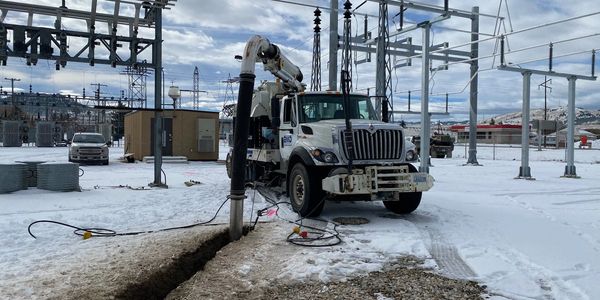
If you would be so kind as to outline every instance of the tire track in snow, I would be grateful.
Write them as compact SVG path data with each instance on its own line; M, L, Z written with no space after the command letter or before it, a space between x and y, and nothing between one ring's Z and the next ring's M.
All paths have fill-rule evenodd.
M432 223L437 222L437 218L432 216L417 212L414 212L404 218L414 224L419 230L423 236L427 239L426 246L433 259L435 260L442 274L454 278L467 279L471 279L477 276L477 275L461 257L458 252L458 249L444 237L442 233L437 229L431 226Z
M430 227L425 226L425 229L429 235L430 241L427 246L428 250L440 268L443 274L454 278L469 279L476 277L476 273L470 268L460 256L456 247L443 238L439 231ZM417 226L420 230L424 230L419 226Z

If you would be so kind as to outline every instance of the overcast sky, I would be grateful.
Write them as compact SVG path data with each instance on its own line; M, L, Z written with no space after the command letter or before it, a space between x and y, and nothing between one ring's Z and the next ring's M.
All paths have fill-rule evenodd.
M174 84L184 89L192 89L192 76L195 65L200 69L200 89L209 92L201 95L202 107L218 111L224 102L227 77L239 75L239 63L233 56L241 53L246 42L252 35L263 35L280 46L284 51L303 71L306 84L310 83L313 36L313 8L264 0L179 0L173 9L164 12L163 53L166 86ZM54 62L40 60L37 66L28 67L23 59L10 58L7 66L0 67L0 77L14 77L22 79L15 86L28 92L31 83L34 92L61 92L81 95L83 87L92 95L92 83L104 83L103 94L116 97L128 87L127 76L118 74L124 69L105 66L70 63L63 70L55 71ZM501 0L480 1L472 0L449 0L452 8L468 10L479 4L481 13L496 15L501 1L500 16L505 18L499 33L508 33L543 24L600 11L597 0ZM494 70L500 58L480 60L479 95L480 119L493 115L521 110L522 78L521 74ZM448 70L433 73L431 84L431 111L443 111L445 104L443 94L450 93L449 120L463 120L468 118L469 64L452 64ZM538 29L509 35L507 49L513 50L600 33L600 14ZM577 52L588 51L582 54L554 59L554 71L588 75L591 71L591 51L600 47L600 35L558 44L554 46L554 56ZM412 66L393 70L394 109L407 110L407 90L413 90L412 110L419 110L421 59L414 59ZM470 21L455 17L434 25L433 44L449 42L450 46L469 42L470 34L448 29L470 31ZM507 61L522 67L547 70L548 46L507 54ZM600 109L600 83L580 80L577 84L577 106L596 110ZM373 93L375 82L375 55L371 62L354 66L353 86L360 92L366 93L369 87ZM322 29L322 76L323 88L328 88L329 12L324 10ZM567 104L567 79L555 78L551 84L552 90L548 97L548 105L552 107ZM377 3L370 1L358 9L352 23L352 31L359 34L364 31L364 18L361 14L378 15ZM532 76L532 108L544 108L544 90L537 86L544 81L544 76ZM481 39L494 34L497 18L482 16L480 21ZM408 10L405 15L405 22L409 24L435 18L434 14ZM480 57L494 54L496 42L492 39L480 44ZM67 6L73 9L89 10L90 0L66 0ZM26 22L26 15L9 12L4 23L22 24ZM398 22L398 8L390 5L390 32L394 32ZM75 30L85 29L85 23L74 21L63 22L63 28ZM290 0L294 2L330 7L329 0ZM413 44L421 44L421 31L415 31L396 38L413 37ZM58 0L20 1L57 7L62 2ZM373 35L377 34L377 18L369 17L367 28ZM100 11L112 11L114 2L99 0ZM48 26L53 20L36 16L33 25ZM153 102L153 79L148 78L149 107ZM273 78L257 66L259 80ZM442 0L421 0L424 4L442 5ZM70 40L72 52L81 41ZM191 101L191 95L183 93L183 103ZM396 119L412 119L416 116L397 115ZM132 9L124 5L122 10L126 13ZM9 87L11 82L3 81L4 88ZM542 60L526 64L522 62L538 59ZM352 1L355 7L364 1ZM364 54L356 53L355 57L363 58ZM469 50L468 46L456 50Z

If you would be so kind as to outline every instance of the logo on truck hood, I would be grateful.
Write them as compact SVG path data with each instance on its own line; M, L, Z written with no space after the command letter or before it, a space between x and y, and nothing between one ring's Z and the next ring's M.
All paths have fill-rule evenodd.
M372 123L370 124L369 125L367 129L368 131L371 135L375 133L376 131L376 129Z

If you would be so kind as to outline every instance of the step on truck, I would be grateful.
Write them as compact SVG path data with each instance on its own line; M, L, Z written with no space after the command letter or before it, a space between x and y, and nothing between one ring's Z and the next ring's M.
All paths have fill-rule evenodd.
M235 124L236 131L240 128L248 134L244 174L245 182L260 183L280 189L289 195L292 208L302 216L317 216L321 213L325 200L353 200L382 201L386 208L396 213L403 214L413 212L420 204L422 193L433 187L433 179L428 173L421 173L411 164L406 161L404 132L400 124L381 122L368 95L333 91L313 92L305 91L300 70L283 55L277 46L257 35L249 41L245 51L246 55L257 51L256 59L251 63L262 62L266 69L276 76L276 81L264 81L252 92L248 124ZM241 143L234 145L227 157L226 164L229 177L235 174L233 158L236 148L245 146ZM239 113L233 123L239 122L243 115ZM244 96L240 95L237 110Z

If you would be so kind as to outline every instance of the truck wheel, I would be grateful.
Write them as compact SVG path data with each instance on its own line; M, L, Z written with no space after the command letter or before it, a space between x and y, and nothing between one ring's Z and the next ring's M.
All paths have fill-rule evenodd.
M431 153L431 157L434 158L438 158L438 154L437 151L432 149L430 152Z
M384 206L389 210L397 214L408 214L416 210L420 203L422 195L422 192L411 192L409 193L399 193L399 199L395 201L383 201ZM419 172L412 164L408 164L409 172L414 173Z
M102 162L104 163L101 164L105 165L109 165L109 160L108 159Z
M397 214L408 214L416 210L420 203L422 195L422 192L412 192L410 193L400 193L399 200L397 201L383 201L384 206L389 210Z
M295 164L290 173L288 190L290 197L290 201L294 211L298 213L302 217L314 217L319 216L323 208L324 204L320 180L315 176L309 177L306 167L301 163Z
M448 151L450 152L447 152L446 157L448 158L452 158L452 151Z

